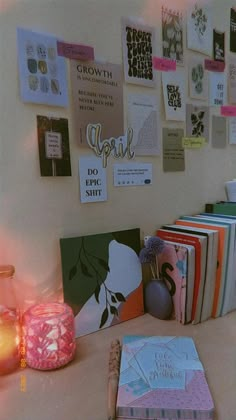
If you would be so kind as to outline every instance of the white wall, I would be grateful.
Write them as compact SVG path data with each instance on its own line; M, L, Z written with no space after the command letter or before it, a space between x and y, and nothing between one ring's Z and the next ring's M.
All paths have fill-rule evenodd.
M0 0L0 198L0 263L13 263L16 268L16 279L21 289L21 295L32 299L38 294L44 299L51 296L61 288L61 271L59 238L69 236L83 235L136 227L140 227L142 235L153 233L162 223L172 223L174 219L183 214L190 214L203 210L206 202L226 199L224 188L224 182L236 176L236 146L228 146L224 149L213 149L209 143L202 150L186 150L185 159L186 171L178 173L164 173L162 169L162 157L137 157L137 161L153 163L153 185L148 187L114 188L112 184L112 158L108 165L108 202L81 205L79 197L78 170L78 157L86 151L79 148L73 127L71 90L70 94L70 106L64 109L40 105L24 104L20 101L19 94L16 41L16 26L28 28L36 31L52 33L68 42L77 42L94 46L97 58L116 63L122 63L121 33L120 16L142 17L146 23L155 26L157 37L157 54L161 55L161 36L160 13L162 1L156 0ZM45 178L40 176L36 124L36 115L47 115L48 113L60 117L69 118L70 145L72 169L72 177ZM236 6L236 0L212 0L213 10L213 24L217 29L227 31L226 44L228 53L229 14L231 6ZM168 2L169 7L180 7L185 11L190 0ZM149 92L149 89L126 85L123 92ZM169 124L163 120L163 126L183 126L182 123ZM161 86L158 82L156 93L160 95L162 108ZM187 55L195 53L186 50Z

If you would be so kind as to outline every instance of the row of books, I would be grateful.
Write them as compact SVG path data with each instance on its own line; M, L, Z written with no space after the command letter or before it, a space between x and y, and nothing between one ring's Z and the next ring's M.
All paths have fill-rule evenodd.
M212 317L216 318L236 309L236 216L213 213L203 213L193 216L184 216L176 220L174 224L161 226L163 227L157 230L157 235L166 241L165 249L158 257L158 264L162 277L172 290L173 300L176 319L183 324L191 322L195 324L202 322Z

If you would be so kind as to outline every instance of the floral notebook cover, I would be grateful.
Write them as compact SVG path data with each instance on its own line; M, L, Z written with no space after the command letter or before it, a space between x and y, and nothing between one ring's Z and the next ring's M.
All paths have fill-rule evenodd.
M194 419L204 420L213 419L214 409L214 405L206 379L203 366L199 359L198 354L193 339L188 337L162 336L154 336L150 337L140 336L125 336L123 342L120 371L119 385L117 399L117 417L124 419L151 419L155 420L164 419L168 420L177 419L183 419L187 420Z

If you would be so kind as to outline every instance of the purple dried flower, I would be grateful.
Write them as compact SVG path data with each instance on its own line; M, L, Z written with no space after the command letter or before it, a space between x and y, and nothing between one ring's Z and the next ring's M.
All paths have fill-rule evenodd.
M146 244L146 246L147 250L151 251L156 256L163 252L164 246L165 248L165 243L160 237L156 236L153 236L149 238Z
M155 262L155 254L154 256L153 252L146 248L142 248L139 254L139 259L142 265L143 264L147 263L151 264Z

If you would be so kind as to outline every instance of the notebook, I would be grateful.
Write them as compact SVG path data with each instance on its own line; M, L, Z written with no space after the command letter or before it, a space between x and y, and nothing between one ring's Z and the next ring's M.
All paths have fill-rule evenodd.
M214 405L205 374L203 366L199 358L193 339L189 337L179 336L125 336L123 340L117 401L117 419L137 419L162 420L183 419L188 420L193 419L206 420L213 419L214 411Z

